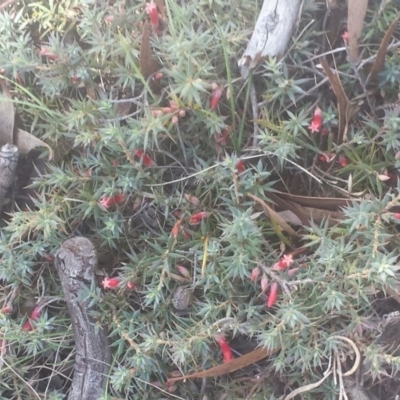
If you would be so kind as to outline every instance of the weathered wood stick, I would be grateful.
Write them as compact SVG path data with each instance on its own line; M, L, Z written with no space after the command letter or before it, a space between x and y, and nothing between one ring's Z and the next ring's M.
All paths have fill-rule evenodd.
M250 71L256 67L262 59L269 57L281 57L284 53L299 15L300 7L303 0L264 0L263 5L258 18L251 38L243 55L238 63L241 70L242 77L246 80Z
M13 184L15 180L15 175L18 161L19 157L19 151L17 146L10 144L6 144L1 147L0 152L0 212L1 212L3 204L5 198L7 193Z
M61 282L62 287L71 318L76 346L76 355L73 379L68 400L99 400L104 394L107 382L111 359L111 355L107 331L104 327L96 329L95 325L96 321L90 315L90 301L82 299L81 293L83 285L90 286L95 278L95 270L97 266L97 256L93 244L89 239L82 237L76 237L65 241L57 252L55 258L55 263Z

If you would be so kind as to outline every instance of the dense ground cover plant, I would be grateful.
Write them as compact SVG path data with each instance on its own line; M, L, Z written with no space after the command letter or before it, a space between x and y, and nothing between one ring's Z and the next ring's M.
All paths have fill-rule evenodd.
M320 65L320 55L325 51L322 28L325 1L306 1L288 52L282 60L264 61L250 78L256 85L259 104L259 131L254 141L250 101L250 82L242 81L237 64L261 6L256 2L199 1L190 3L166 0L164 13L140 1L23 1L0 10L0 61L2 76L10 88L21 125L62 153L31 185L38 193L33 203L9 214L2 230L0 248L3 310L0 316L3 363L0 390L2 398L64 398L73 357L73 335L52 257L65 238L80 234L93 240L99 251L99 281L83 293L97 305L96 319L109 328L114 359L105 398L158 399L174 395L180 398L275 398L299 386L319 380L337 354L351 354L351 347L339 337L350 337L366 357L366 377L381 378L398 371L400 359L372 341L378 334L376 316L392 311L394 306L382 300L390 290L396 291L398 278L396 208L399 204L399 109L385 107L373 115L368 102L375 101L373 109L397 101L399 83L398 52L389 50L384 70L377 76L380 91L371 98L365 95L365 78L347 58L346 41L339 34L333 55L345 92L358 108L348 127L347 142L337 144L335 138L339 118L334 97ZM346 208L342 223L314 222L301 230L298 238L289 235L263 213L257 198L269 202L274 190L286 188L303 195L330 197L357 194L361 200ZM167 386L166 381L178 371L185 374L230 361L239 341L246 343L243 354L258 344L278 351L247 374L262 376L254 381L234 376L210 379L202 384L190 381ZM378 4L368 11L363 34L363 59L374 56L381 39L396 16L398 4L394 2L380 12ZM152 48L161 74L146 71L142 41L145 20L150 22ZM335 399L341 387L328 377L308 398ZM342 369L351 369L351 360L346 358ZM281 384L271 385L271 377Z

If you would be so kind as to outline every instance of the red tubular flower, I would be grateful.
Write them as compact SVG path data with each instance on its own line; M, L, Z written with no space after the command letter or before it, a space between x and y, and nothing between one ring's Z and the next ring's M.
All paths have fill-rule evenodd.
M222 89L221 89L218 87L217 87L212 94L210 102L210 110L213 111L218 106L220 99L222 95Z
M292 255L290 254L288 255L284 255L278 262L274 264L272 268L278 270L283 270L292 265L294 261Z
M349 41L349 34L347 30L342 34L342 38L347 44Z
M266 292L268 285L269 282L267 277L264 275L261 279L261 289L263 293Z
M33 327L30 321L28 320L27 320L22 327L22 330L27 331L32 331L33 329Z
M116 195L109 197L111 196L105 196L100 200L100 204L105 208L108 208L116 204L119 204L125 201L126 199L126 195L122 194L116 194Z
M294 277L297 273L299 269L300 268L291 268L293 269L289 269L287 272L288 276L290 277Z
M118 277L111 278L109 277L105 277L102 282L101 285L104 289L114 289L121 283L121 279Z
M346 157L343 155L339 155L338 160L339 164L343 167L346 167L348 165L348 161Z
M182 275L186 278L190 278L191 276L189 270L185 267L181 265L176 265L176 268L180 273Z
M227 129L225 128L223 129L222 129L221 133L214 133L214 138L216 143L222 146L226 146L228 144L228 140L230 133L231 132Z
M196 197L190 194L186 194L185 192L184 196L187 201L196 206L200 204L200 200Z
M159 26L159 16L156 4L154 3L147 3L146 6L146 11L147 13L150 17L150 22L153 28L153 29L157 30Z
M210 213L205 211L203 211L198 213L197 213L191 216L190 221L190 225L196 225L200 224L200 222L204 219L208 218L210 215Z
M278 292L279 287L277 282L273 282L271 285L270 292L267 299L267 307L270 308L276 303Z
M252 281L256 281L258 278L261 272L260 268L259 267L255 267L252 271L251 273L250 280Z
M22 327L22 330L27 331L32 331L33 329L33 325L32 327L31 321L36 321L41 315L41 307L37 306L36 306L32 311L29 318L24 324Z
M32 311L30 317L31 320L36 320L40 317L41 313L41 308L38 306L36 306Z
M143 150L138 149L134 151L134 155L139 158L143 160L143 165L147 167L153 167L157 165Z
M394 218L398 220L400 220L400 213L394 213Z
M2 309L1 311L3 312L1 313L8 314L12 313L13 309L12 305L5 305Z
M228 362L234 359L234 357L231 349L229 345L223 336L218 336L215 338L220 347L223 357L224 362Z
M127 281L127 286L129 290L136 290L136 286L134 282L129 281L128 283Z
M311 133L316 133L320 131L322 127L322 111L318 106L315 110L313 119L310 125L309 126L310 131L311 129Z
M59 57L59 56L51 52L50 49L49 49L45 47L41 47L40 51L40 55L45 57L53 61L58 59Z
M183 228L182 234L185 239L191 239L192 236L190 232L184 229Z

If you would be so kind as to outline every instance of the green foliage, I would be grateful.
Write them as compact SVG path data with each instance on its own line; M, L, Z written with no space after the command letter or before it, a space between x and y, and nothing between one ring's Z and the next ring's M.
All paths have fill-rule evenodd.
M280 349L263 363L264 373L291 388L318 381L334 356L349 350L346 343L331 337L350 335L364 353L373 379L399 369L399 359L372 342L377 333L368 321L376 312L374 298L396 288L399 276L397 223L391 208L399 206L399 186L391 176L399 173L399 112L386 110L383 117L372 117L364 108L369 103L354 67L347 60L346 48L333 53L347 98L365 101L349 123L346 143L335 143L339 120L336 101L315 56L324 53L321 12L324 1L305 1L299 26L285 58L264 60L252 75L258 96L259 110L257 139L253 142L253 118L250 101L251 82L241 80L237 64L261 4L226 0L188 2L166 1L168 23L163 35L152 34L151 44L163 75L158 84L142 70L140 47L146 4L134 1L18 1L0 12L0 61L3 78L11 88L20 126L36 135L64 154L30 185L38 194L31 208L12 212L0 236L2 303L12 300L16 311L8 316L0 312L0 335L5 351L0 393L3 398L31 398L62 399L66 382L48 379L50 374L59 378L72 363L73 333L56 272L51 257L66 238L80 234L93 240L99 252L99 285L84 289L81 294L92 301L98 326L107 324L114 356L105 398L159 399L169 390L182 398L200 398L204 394L195 382L180 382L172 390L163 385L173 372L190 373L222 363L215 337L220 334L249 343L253 340L270 349ZM277 189L296 189L300 194L327 197L357 194L364 197L345 209L342 223L332 226L325 220L307 227L301 242L290 237L249 198L249 192L272 205L268 197ZM375 55L378 44L397 12L392 4L381 13L374 4L364 26L363 60ZM210 378L206 390L210 398L246 398L255 384L230 378ZM396 101L399 79L397 51L390 52L378 80L385 104ZM250 280L254 268L260 268L261 275L280 284L277 304L269 310L258 280ZM303 246L305 250L294 257L295 277L271 267L283 256ZM339 389L329 378L309 395L316 399L336 398ZM283 394L266 379L260 381L251 398L274 398ZM176 290L181 286L194 290L187 311L174 308ZM30 332L21 328L33 306L41 300L46 306ZM309 128L316 105L322 109L325 133L311 133ZM104 276L120 276L121 284L117 290L102 290L100 283ZM224 92L215 111L209 109L215 84ZM123 200L108 207L102 201L119 194ZM210 213L196 225L190 221L199 212ZM324 164L319 157L336 154L332 162ZM184 277L177 266L186 267L191 277ZM339 154L349 161L344 167L337 162ZM229 134L225 144L221 139L226 128ZM133 281L137 290L130 291L126 286ZM182 224L178 234L173 234L175 224ZM237 171L241 161L246 170ZM148 165L147 156L157 165Z

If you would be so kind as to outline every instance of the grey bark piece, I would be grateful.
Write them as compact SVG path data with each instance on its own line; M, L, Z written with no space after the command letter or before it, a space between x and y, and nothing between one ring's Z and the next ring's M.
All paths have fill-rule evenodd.
M19 157L19 151L17 146L11 144L7 144L2 146L0 150L0 212L1 212L4 200L8 191L11 187L15 181L15 177L16 169Z
M74 373L73 379L68 400L99 400L104 394L107 382L111 359L111 355L106 328L95 328L95 320L89 315L90 307L89 300L82 300L81 292L84 285L90 286L95 278L95 270L97 266L97 256L93 244L89 239L82 237L76 237L65 241L57 252L55 258L55 263L61 282L62 287L71 318L76 346L76 353Z
M301 5L303 0L264 0L264 2L258 18L251 38L243 55L238 64L241 69L241 74L244 79L248 77L250 70L255 68L262 59L268 57L279 57L283 55L285 51L298 17Z

